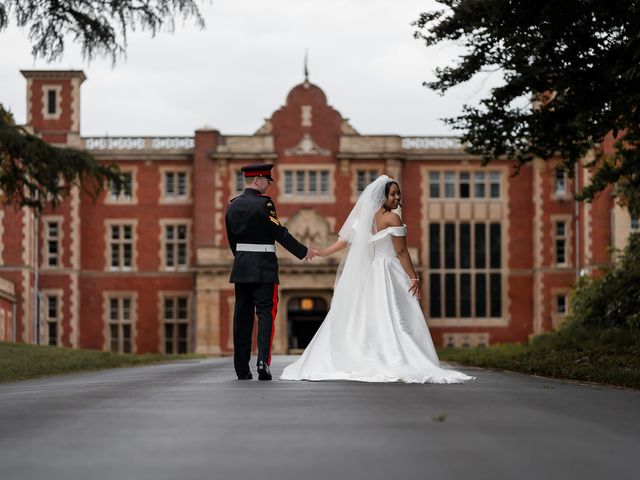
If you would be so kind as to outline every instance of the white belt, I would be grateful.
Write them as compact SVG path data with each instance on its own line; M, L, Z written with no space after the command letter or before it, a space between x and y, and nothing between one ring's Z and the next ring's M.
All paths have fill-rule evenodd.
M238 243L236 246L236 251L257 252L274 252L274 254L276 250L274 244L256 244Z

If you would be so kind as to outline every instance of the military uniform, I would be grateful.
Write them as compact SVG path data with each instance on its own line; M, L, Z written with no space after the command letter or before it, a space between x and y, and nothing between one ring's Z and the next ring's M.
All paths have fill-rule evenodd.
M238 378L251 378L249 367L251 352L251 340L253 329L254 311L258 318L258 365L263 362L270 366L271 358L271 349L275 327L274 325L278 301L278 265L274 241L278 242L299 259L304 259L307 253L307 247L296 240L278 220L274 203L271 198L252 188L246 188L242 194L232 200L228 206L225 219L229 245L235 257L230 278L230 282L235 284L235 305L233 330L234 344L234 365ZM256 171L271 180L270 174L271 164L244 167L245 177L255 176Z

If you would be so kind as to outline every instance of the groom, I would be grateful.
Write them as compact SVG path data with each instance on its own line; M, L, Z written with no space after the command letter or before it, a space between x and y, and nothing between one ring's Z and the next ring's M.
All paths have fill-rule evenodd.
M251 355L251 340L253 329L254 311L258 319L258 332L257 341L258 347L257 372L260 380L271 380L272 376L270 371L271 353L278 299L278 266L274 242L277 241L297 258L309 260L317 255L316 251L296 240L278 220L273 200L265 194L273 181L271 174L272 164L251 164L241 169L244 173L246 187L243 193L231 200L226 213L226 228L229 245L235 257L231 274L230 282L235 284L235 304L233 328L234 348L234 367L239 380L252 379L249 363Z

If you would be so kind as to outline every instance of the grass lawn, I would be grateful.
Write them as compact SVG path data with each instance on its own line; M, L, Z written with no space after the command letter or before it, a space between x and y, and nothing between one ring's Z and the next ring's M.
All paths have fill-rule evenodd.
M568 327L555 332L540 336L525 344L503 344L481 348L445 348L438 351L441 360L455 362L460 364L508 370L559 378L587 381L636 388L640 388L640 331L625 329L605 329L578 327Z
M46 376L89 370L96 370L180 360L187 358L201 357L197 355L180 356L174 355L148 354L139 355L111 353L93 350L85 350L11 343L0 342L0 383L10 382Z

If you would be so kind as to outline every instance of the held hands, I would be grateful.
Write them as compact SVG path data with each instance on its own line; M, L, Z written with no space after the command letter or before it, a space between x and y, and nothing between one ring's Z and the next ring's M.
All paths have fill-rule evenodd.
M419 301L421 297L421 286L420 279L416 278L411 278L410 281L410 285L409 292L415 296Z
M319 255L319 253L317 249L315 249L308 245L307 248L307 253L304 259L305 260L309 261L313 259L315 257Z

